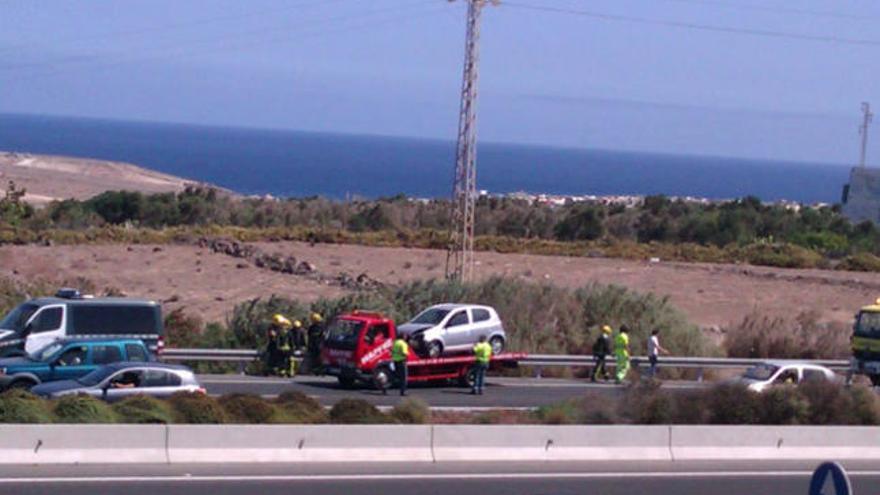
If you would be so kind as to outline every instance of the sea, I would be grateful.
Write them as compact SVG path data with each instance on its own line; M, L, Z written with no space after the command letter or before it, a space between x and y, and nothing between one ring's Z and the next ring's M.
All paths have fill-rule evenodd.
M203 182L212 183L243 194L282 197L376 198L400 194L423 198L448 197L451 193L455 151L454 141L228 127L220 127L43 116L0 114L0 150L83 157L126 162ZM522 192L562 195L639 195L660 194L730 200L752 194L766 201L790 200L804 203L839 202L843 185L848 181L849 168L841 165L538 146L480 142L477 161L478 189L494 194Z

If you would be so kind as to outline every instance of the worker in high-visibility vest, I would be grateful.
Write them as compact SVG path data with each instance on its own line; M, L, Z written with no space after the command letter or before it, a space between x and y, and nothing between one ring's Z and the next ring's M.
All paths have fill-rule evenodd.
M403 396L407 395L407 381L408 379L407 364L410 348L409 343L410 337L408 334L402 335L398 334L392 345L392 362L395 376L400 388L400 395ZM383 394L387 392L383 388Z
M492 354L492 346L488 343L485 335L481 335L477 344L473 348L475 358L474 373L474 383L471 393L475 395L478 394L482 396L486 371L488 370L489 365Z
M614 350L616 358L616 382L619 384L623 382L629 370L630 366L629 330L626 325L622 325L618 334L615 339L615 343Z
M289 319L280 314L274 314L271 321L269 337L274 340L273 344L269 346L270 352L270 364L272 373L278 376L285 376L289 375L290 367L288 356L291 350L289 335L290 329L293 324Z

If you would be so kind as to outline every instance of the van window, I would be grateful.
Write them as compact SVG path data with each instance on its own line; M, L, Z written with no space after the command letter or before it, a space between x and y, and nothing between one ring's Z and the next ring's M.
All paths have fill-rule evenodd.
M128 358L128 361L137 362L144 362L148 361L146 353L142 346L134 344L126 344L125 347Z
M486 321L490 319L490 313L487 309L477 308L472 311L474 323L479 322Z
M38 333L60 329L63 315L63 309L60 307L54 307L45 309L39 312L32 323L31 329L31 333Z
M467 311L460 311L452 316L446 326L446 327L450 327L457 326L469 323Z
M122 360L121 352L117 346L113 345L97 345L92 348L93 356L93 362L96 364L107 364L120 361Z
M73 305L70 307L74 335L133 335L156 334L158 330L157 313L156 308L148 306L102 305Z

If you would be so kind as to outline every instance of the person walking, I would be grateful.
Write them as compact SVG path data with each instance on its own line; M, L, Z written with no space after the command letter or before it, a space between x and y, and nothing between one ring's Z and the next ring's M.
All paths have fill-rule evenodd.
M274 344L272 347L276 357L270 359L273 363L273 373L278 376L286 376L289 374L290 366L288 359L292 349L289 336L292 323L289 319L280 314L274 314L272 320L270 334L274 336Z
M622 325L618 334L615 340L616 372L616 383L619 384L623 383L629 370L630 366L629 330L626 325Z
M669 355L669 351L662 347L659 342L659 329L654 328L651 333L647 347L650 366L649 369L649 378L655 378L657 370L658 358L660 353Z
M492 354L492 346L488 343L486 335L481 335L478 342L473 348L475 359L474 372L475 370L474 383L471 393L475 395L482 395L486 373L488 369Z
M595 364L590 377L590 382L596 382L596 378L600 373L605 381L609 380L609 375L606 366L607 355L611 352L611 347L610 336L613 331L609 325L603 325L599 335L593 345L592 352Z
M400 396L407 396L407 383L408 379L407 364L410 348L409 344L410 336L398 334L392 345L392 359L395 375L400 387ZM383 389L383 395L387 390Z

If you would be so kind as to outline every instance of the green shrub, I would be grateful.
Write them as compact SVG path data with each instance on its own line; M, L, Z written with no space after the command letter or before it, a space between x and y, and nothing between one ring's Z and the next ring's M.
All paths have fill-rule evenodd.
M315 399L299 391L284 391L275 401L277 408L276 421L283 423L326 423L329 419L325 408Z
M220 397L218 400L226 414L230 423L262 424L271 422L276 413L274 405L258 396L249 394L231 394Z
M745 385L737 384L721 384L707 391L704 397L704 407L707 407L709 413L708 422L714 424L758 424L761 418L760 409L760 398L757 393L750 391Z
M0 423L50 423L52 419L48 403L44 400L26 391L17 389L13 389L0 394Z
M112 408L105 402L93 397L83 394L67 395L58 399L53 402L53 412L58 423L112 423L116 422L116 416Z
M409 398L393 407L390 413L391 418L402 424L425 424L431 422L431 411L429 405L425 402L416 398Z
M176 422L190 424L221 424L226 422L226 413L216 399L205 394L181 392L173 395L167 400L173 411Z
M863 386L854 386L848 389L852 402L852 416L854 424L865 425L880 425L880 397L870 388Z
M880 257L874 255L870 253L862 252L844 258L835 268L839 270L857 271L870 272L880 272Z
M540 407L535 412L535 416L538 422L542 424L560 425L569 424L575 424L584 422L583 412L578 401L572 400Z
M336 403L331 409L329 414L330 422L338 424L375 424L388 423L390 418L381 412L373 405L362 399L355 399L345 398Z
M760 420L761 424L780 425L793 425L805 423L808 419L810 404L795 386L780 386L771 388L761 394L760 403Z
M793 319L774 317L759 313L748 314L740 323L724 329L725 337L724 344L728 357L761 358L822 359L844 358L851 354L849 339L851 332L839 325L819 322L819 314L815 312L803 312Z
M119 402L113 404L112 408L119 419L119 423L136 424L169 424L173 422L173 414L167 402L145 395L138 395L126 398Z

